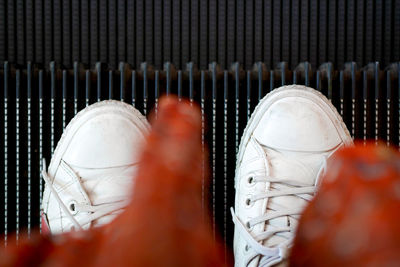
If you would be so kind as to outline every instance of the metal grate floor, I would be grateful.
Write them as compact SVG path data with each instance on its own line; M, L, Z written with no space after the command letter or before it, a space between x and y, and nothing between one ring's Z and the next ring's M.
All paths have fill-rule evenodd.
M394 63L384 68L377 62L361 67L354 63L348 63L340 70L334 69L332 63L324 63L314 70L308 62L299 63L296 68L290 69L286 63L279 63L275 69L269 69L262 63L256 63L251 70L245 70L237 62L227 70L221 69L217 63L211 63L208 69L200 70L192 63L187 63L186 68L178 71L171 63L165 63L162 70L154 69L150 64L142 63L138 69L132 69L127 63L120 63L118 69L108 69L105 64L97 63L94 69L85 69L81 63L74 63L73 69L64 69L52 62L50 68L44 69L29 63L22 68L6 62L0 69L0 82L4 97L0 104L0 136L2 140L0 148L0 169L3 177L0 181L0 205L5 245L9 238L18 238L23 231L31 232L34 227L39 227L40 219L39 215L43 184L40 177L41 159L49 160L65 126L76 113L89 104L106 99L116 99L130 103L147 116L152 109L157 109L159 97L164 94L176 94L180 97L188 98L201 106L203 122L202 132L204 148L209 149L208 163L210 167L210 187L203 190L204 206L208 200L214 234L220 233L228 245L232 245L233 231L229 209L234 203L234 189L233 184L236 155L242 132L254 108L262 97L275 88L289 84L303 84L317 89L327 96L337 108L353 137L359 140L371 139L393 145L399 146L399 119L400 63ZM9 235L16 230L16 235Z

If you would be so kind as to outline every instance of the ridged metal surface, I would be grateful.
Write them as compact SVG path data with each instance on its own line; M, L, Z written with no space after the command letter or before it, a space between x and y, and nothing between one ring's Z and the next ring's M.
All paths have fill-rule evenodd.
M300 61L308 61L315 68L324 62L331 61L336 68L343 68L345 62L355 61L361 66L373 61L380 61L383 66L400 60L400 0L220 0L216 1L200 0L39 0L32 1L19 0L0 0L0 64L6 61L24 64L29 61L48 67L50 62L54 61L68 68L72 68L76 60L92 67L97 62L106 62L112 68L117 68L120 61L127 62L135 68L140 68L140 64L145 61L157 68L163 68L163 62L170 61L179 69L185 68L185 62L194 61L202 70L210 62L216 61L225 69L237 61L244 65L244 69L251 69L253 62L261 61L272 68L281 61L287 62L292 70Z
M185 68L180 70L170 63L165 63L163 70L156 70L151 64L141 63L139 69L132 69L128 63L120 63L117 68L111 69L101 63L96 63L94 68L86 69L83 64L75 62L72 69L65 69L53 62L45 69L27 62L27 69L6 62L0 68L0 82L4 97L0 104L1 139L0 168L4 178L0 180L0 213L3 219L4 243L8 240L11 232L18 231L16 237L22 232L39 226L39 214L43 184L40 177L41 159L45 158L48 162L65 126L77 112L92 103L106 99L117 99L131 104L148 116L153 109L156 113L159 97L165 94L174 94L198 104L201 109L203 150L209 151L209 156L204 158L203 167L209 166L210 183L202 183L204 218L212 214L211 224L215 236L220 233L228 244L232 244L233 230L229 208L234 205L234 178L236 154L242 133L252 112L260 99L275 88L293 83L306 85L316 88L329 98L338 110L354 138L360 140L380 140L387 144L399 146L399 119L400 63L394 63L384 68L377 62L361 67L354 62L345 64L343 69L335 69L331 63L324 63L316 69L306 61L292 69L285 63L279 63L277 68L271 69L261 62L255 64L247 71L238 63L234 63L228 70L215 63L211 63L208 69L199 70L194 63L187 63Z

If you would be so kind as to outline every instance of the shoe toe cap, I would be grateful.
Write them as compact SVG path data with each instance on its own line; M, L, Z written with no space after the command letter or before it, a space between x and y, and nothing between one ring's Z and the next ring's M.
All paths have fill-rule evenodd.
M144 142L146 131L139 123L125 116L118 116L118 114L107 113L94 117L83 124L75 133L63 157L66 162L73 165L88 168L104 168L121 166L136 163L140 152Z
M287 97L273 103L262 117L258 127L255 130L254 134L256 138L261 144L272 147L278 147L282 149L302 151L318 151L330 149L342 142L339 134L336 128L334 118L330 117L321 105L309 99L297 97Z

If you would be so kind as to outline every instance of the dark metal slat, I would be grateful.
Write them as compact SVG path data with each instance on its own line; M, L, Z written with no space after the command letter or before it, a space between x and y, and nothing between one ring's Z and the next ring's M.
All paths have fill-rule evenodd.
M154 87L155 93L155 115L157 119L158 111L158 105L160 93L160 85L159 76L159 72L157 69L155 72L155 89Z
M99 62L97 62L95 67L96 69L97 88L97 102L101 101L102 97L102 93L101 70L101 63Z
M148 78L147 67L147 63L143 63L142 65L143 77L143 111L145 116L147 115L148 111Z
M62 29L63 25L63 20L62 11L63 9L61 0L54 0L53 3L53 10L54 32L54 42L53 46L54 52L54 58L51 59L57 62L63 62L63 54L62 56L63 44L62 39L64 34ZM73 50L76 51L76 47L73 47ZM67 24L70 21L66 21ZM68 12L68 8L66 11Z
M368 105L367 107L368 101L368 75L367 71L364 70L362 73L363 75L363 141L365 146L367 139L367 123Z
M227 218L228 210L228 197L227 199L228 191L228 150L227 152L228 146L228 90L229 76L228 71L224 71L224 125L223 131L224 135L223 151L224 165L223 163L224 169L224 180L223 201L224 205L223 210L224 211L223 218L223 236L224 244L228 243L227 242L227 228L228 216ZM225 245L224 249L224 253L225 263L227 262L227 248Z
M181 68L181 15L181 1L177 0L172 0L172 61L175 66L177 66L177 68Z
M252 66L254 62L254 53L255 55L254 44L255 39L254 32L254 16L255 18L254 9L254 1L245 1L245 17L244 21L245 25L245 54L244 56L245 58L243 62L245 66L246 69L250 69Z
M391 114L391 100L393 92L392 93L391 72L392 71L388 70L386 72L386 117L386 121L387 125L386 126L387 130L386 135L386 142L387 146L391 145Z
M75 62L74 65L73 69L74 87L74 114L77 114L78 110L78 106L79 82L79 71L78 66L79 68L78 62Z
M21 91L20 93L21 87L20 89L21 83L21 72L18 68L16 71L16 125L15 123L16 130L15 128L16 136L16 156L15 161L16 175L16 189L15 187L16 193L16 210L15 217L16 215L15 227L16 227L15 231L15 235L17 243L18 243L19 239L20 229L20 148L20 111L20 97Z
M114 94L113 90L114 92L113 79L113 72L114 71L110 70L108 72L108 90L109 94L108 95L108 99L110 100L114 99Z
M62 128L65 129L67 122L66 115L67 111L66 110L66 106L68 94L67 74L67 72L68 71L64 70L62 72L62 110Z
M375 92L375 121L374 119L375 125L375 141L376 145L378 143L379 135L379 106L380 90L379 71L379 64L377 61L374 66L375 67L374 72Z
M87 107L89 105L91 96L91 75L90 70L86 70L85 75L85 106Z
M39 160L38 164L40 167L40 172L43 168L42 161L44 157L43 154L44 154L43 149L43 142L44 138L43 133L43 105L44 99L43 90L43 75L44 71L43 70L39 70L38 82L39 92L39 145ZM41 209L42 205L42 201L43 183L41 177L39 177L39 206ZM42 231L41 218L40 218L39 222L40 232Z
M9 153L8 148L8 139L9 141L8 134L8 112L9 90L8 86L9 68L8 62L5 62L4 65L4 245L7 246L8 236L8 177L9 179L8 170L8 161L9 163L8 157Z
M180 70L179 69L177 78L178 80L178 98L180 102L182 99L182 71Z
M32 119L31 115L32 109L31 103L32 95L32 64L29 62L27 65L27 233L29 239L31 232L31 217L32 213L31 208L32 201L31 198L32 196L31 191L32 169L32 159L31 155L32 151L31 150L32 140L31 123Z
M217 194L216 189L216 165L217 157L216 159L217 153L216 141L217 115L217 67L216 63L212 63L211 76L212 74L212 139L211 143L212 147L212 218L213 216L212 224L213 234L214 240L216 237L216 194Z
M154 5L153 1L145 1L144 9L145 19L145 34L144 38L145 48L145 56L144 60L147 62L152 63L154 62L154 15L153 5Z
M51 88L50 111L50 115L51 119L50 126L51 144L50 148L51 154L53 154L55 146L55 106L56 88L56 84L55 63L51 61L50 66L51 84Z
M200 90L201 98L200 102L202 127L201 133L202 153L202 200L202 207L203 219L204 221L206 217L206 213L205 202L206 202L205 195L205 143L205 74L204 70L202 70L200 76L201 74L201 83Z
M136 104L136 94L137 90L136 85L136 72L137 71L133 70L132 71L131 77L132 75L131 83L132 99L132 104L135 108Z

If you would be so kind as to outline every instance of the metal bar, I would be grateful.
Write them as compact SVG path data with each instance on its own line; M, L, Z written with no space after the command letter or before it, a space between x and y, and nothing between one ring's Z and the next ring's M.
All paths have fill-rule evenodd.
M343 71L340 71L340 75L339 79L340 85L339 91L340 89L340 114L343 118L344 111L343 113L344 105L344 82Z
M368 86L367 71L363 71L363 144L366 145L367 135L367 109L368 91Z
M355 64L353 61L351 64L351 76L352 88L352 92L351 107L352 105L351 112L352 116L351 121L351 131L353 139L355 139L355 112L356 106L355 108L356 94L356 83Z
M126 76L125 69L125 64L121 62L119 65L120 79L120 101L124 102L125 97L126 93L126 86L125 81L126 83L126 79L125 74Z
M28 208L27 213L28 211L27 218L28 222L27 229L28 238L30 238L31 230L31 180L32 176L31 155L31 108L32 86L32 66L30 62L28 62L27 67L27 151L28 149L27 157L28 163L27 161L28 166L27 171L27 178Z
M283 62L281 64L281 86L284 86L286 83L286 64L287 63Z
M55 73L55 63L53 62L50 63L51 83L51 110L50 114L51 118L51 155L52 153L53 155L55 142L54 137L55 133L54 124L55 114L54 110L55 106L55 97L56 91L55 78L56 80Z
M5 62L4 65L4 202L4 245L7 246L8 230L8 77L9 67L8 62Z
M228 109L228 75L228 71L224 71L224 157L224 192L223 190L224 195L223 199L224 199L223 230L223 236L224 244L226 244L227 238L227 216L228 202L227 197L228 177L227 173L228 169L227 158L228 158L227 149L227 125L228 115L227 117ZM227 259L227 249L225 245L224 251L225 259Z
M203 220L205 220L205 169L205 154L204 156L205 150L205 75L204 71L201 71L201 111L202 131L201 129L202 135L201 141L202 145L202 202Z
M309 86L309 63L307 62L306 61L304 65L305 69L305 86Z
M295 69L293 72L293 84L297 84L297 72Z
M390 130L390 126L391 120L390 121L391 111L390 113L391 105L392 90L391 85L391 71L389 70L387 70L386 77L387 92L386 103L387 111L386 109L387 123L387 134L386 138L387 146L390 146L390 140L391 142L390 134L391 134Z
M148 94L148 82L147 67L147 63L143 63L142 67L143 71L143 108L144 114L146 117L148 110L147 112Z
M19 201L20 195L19 197L20 191L20 184L19 186L20 178L20 134L19 130L20 120L20 94L21 78L20 69L16 70L16 164L15 162L16 170L16 234L15 232L16 238L16 242L18 243L19 239L20 225L19 226L20 209L19 211L20 205Z
M132 104L135 108L136 102L136 71L134 70L132 70L131 77L132 77L131 79L131 83L132 99Z
M157 69L155 72L155 115L157 119L158 111L159 94L159 72Z
M212 206L213 220L212 224L213 230L213 235L215 241L216 235L216 113L217 105L216 107L217 99L217 76L216 63L213 63L212 66Z
M272 70L270 70L270 93L274 88L274 71Z
M109 100L112 100L114 98L113 81L113 71L111 70L109 70L108 75L109 87L108 85L109 89L108 87L109 95Z
M193 68L193 64L191 61L188 65L189 71L189 97L191 105L193 104L194 98L194 87Z
M66 101L68 96L67 95L68 86L67 85L67 72L68 71L64 70L62 72L62 90L63 94L62 107L62 126L64 130L66 126Z
M321 80L320 74L321 74L319 70L317 70L316 75L316 90L320 91L321 93L321 83L320 78Z
M247 71L247 102L246 111L247 117L247 121L249 121L251 113L251 71Z
M263 72L262 63L258 62L260 63L257 63L258 77L258 101L260 101L263 97ZM225 76L224 77L225 79Z
M39 162L40 170L44 169L43 168L42 161L43 163L43 70L40 70L39 73ZM39 178L39 197L40 209L42 206L42 199L43 185L42 180L43 179ZM40 230L40 234L42 231L41 217L39 220Z
M333 83L332 78L332 64L330 63L328 63L328 74L327 72L328 80L328 99L332 100Z
M239 89L240 91L239 84L239 78L240 80L239 73L239 64L237 61L235 64L235 108L236 106L235 113L235 140L236 154L238 153L239 145Z
M85 105L86 107L90 105L89 104L91 93L91 77L90 70L86 70L85 77Z
M96 65L97 82L97 102L101 101L101 63L99 62L97 62Z
M379 64L377 61L374 66L375 86L375 142L376 146L378 144L379 134L379 128L378 130L379 124L379 96L380 92L379 77Z
M79 81L79 77L78 62L74 62L74 66L73 70L74 74L74 114L77 114L78 110L78 103Z
M165 63L166 79L166 95L168 96L171 92L171 74L170 67L171 69L170 65L172 65L168 62L166 63Z
M182 71L179 70L178 73L178 98L180 102L182 99Z

